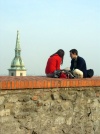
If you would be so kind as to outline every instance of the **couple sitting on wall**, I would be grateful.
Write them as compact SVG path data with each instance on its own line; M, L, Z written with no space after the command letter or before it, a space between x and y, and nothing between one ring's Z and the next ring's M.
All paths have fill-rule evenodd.
M68 78L69 75L71 79L72 78L83 78L92 77L94 73L92 69L87 70L86 63L84 59L82 57L78 56L78 51L75 49L70 50L69 53L70 51L71 62L70 70L64 70L66 69L61 70L60 67L61 64L63 64L63 60L65 52L63 51L65 50L59 49L58 51L50 56L47 62L46 69L45 67L45 72L47 77L62 78Z

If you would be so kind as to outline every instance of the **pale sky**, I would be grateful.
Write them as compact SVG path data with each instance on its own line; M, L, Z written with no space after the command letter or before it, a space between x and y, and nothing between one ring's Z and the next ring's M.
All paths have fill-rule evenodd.
M8 75L8 70L10 66L15 54L14 49L15 49L17 30L19 30L20 36L20 43L22 51L21 52L21 56L24 62L25 66L27 70L27 75L45 75L45 68L47 60L51 54L55 53L59 49L63 49L65 52L64 63L61 67L61 69L65 68L70 66L70 62L71 60L69 56L69 50L74 48L78 50L80 56L84 58L87 64L87 69L91 68L94 69L95 75L100 75L100 0L0 0L0 57L0 75Z

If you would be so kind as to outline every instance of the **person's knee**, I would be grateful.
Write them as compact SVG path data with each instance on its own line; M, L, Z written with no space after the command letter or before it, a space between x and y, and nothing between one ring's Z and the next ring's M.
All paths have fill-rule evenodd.
M79 69L76 69L72 72L75 73L79 73Z
M73 75L78 78L83 78L83 72L78 69L76 69L73 71Z

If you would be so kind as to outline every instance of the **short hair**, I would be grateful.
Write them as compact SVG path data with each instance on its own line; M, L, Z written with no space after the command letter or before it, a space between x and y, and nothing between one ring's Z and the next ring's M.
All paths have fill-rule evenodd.
M70 53L78 55L78 51L76 49L72 49L68 52L72 52Z

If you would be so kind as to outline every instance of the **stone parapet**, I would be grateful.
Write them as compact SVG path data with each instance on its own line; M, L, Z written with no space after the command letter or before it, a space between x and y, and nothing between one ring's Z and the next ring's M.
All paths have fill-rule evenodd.
M99 87L100 85L100 77L96 77L83 79L64 79L52 78L48 78L44 76L21 76L23 77L19 76L0 76L0 89L39 89L43 88L41 89L55 88L59 88L74 87Z

